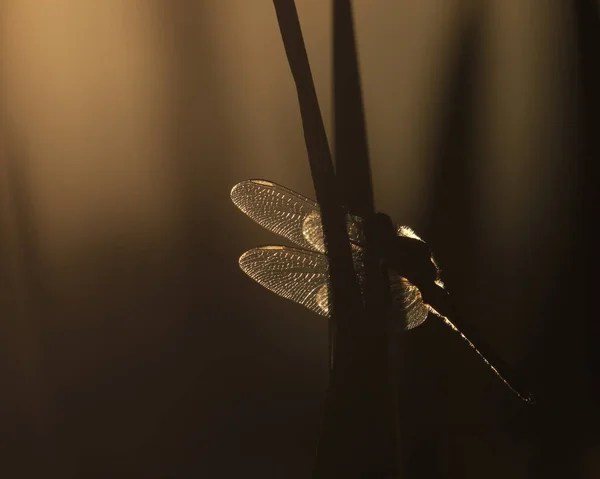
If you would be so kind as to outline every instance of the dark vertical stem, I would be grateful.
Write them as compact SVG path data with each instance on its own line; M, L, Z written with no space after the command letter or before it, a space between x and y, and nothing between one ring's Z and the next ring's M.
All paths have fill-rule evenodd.
M594 476L589 465L590 454L596 441L595 433L581 435L578 420L568 417L553 421L546 419L562 409L573 409L584 422L600 401L600 351L597 344L600 333L597 311L597 274L599 266L597 247L599 243L600 197L600 58L598 51L600 44L600 4L595 0L573 0L570 5L573 22L574 43L572 52L574 72L566 70L567 75L574 74L573 100L562 114L566 124L562 134L574 133L575 155L561 160L569 163L576 173L569 204L569 220L572 227L563 260L558 260L546 302L541 308L544 323L537 340L545 356L553 356L551 362L543 362L543 369L537 374L547 380L541 383L547 393L540 404L543 408L535 419L532 429L535 433L536 447L530 477L567 476L574 479L581 479ZM585 386L575 383L570 387L551 385L564 367L565 375L569 366L583 373L589 381ZM555 442L555 437L571 437L568 446ZM566 361L562 358L581 349L583 354ZM587 396L587 386L591 387L592 401L580 399ZM580 301L573 301L572 297L579 297ZM550 456L558 460L547 461Z
M286 54L297 91L305 141L317 201L321 208L324 236L330 271L330 287L333 305L331 318L329 322L329 354L330 368L333 364L333 347L335 343L335 325L341 322L351 322L353 317L360 308L360 291L354 273L344 214L339 198L333 163L319 106L294 0L274 0L274 5Z
M354 273L350 247L346 230L344 214L339 199L333 164L330 152L300 26L294 0L273 0L287 57L296 86L307 152L317 201L320 205L327 253L329 261L331 286L333 301L333 316L337 323L350 320L356 310L360 308L360 291Z
M393 338L388 317L385 313L388 300L384 270L380 269L378 252L369 248L371 231L365 230L366 244L365 264L366 278L365 295L366 313L360 323L339 324L330 391L325 410L325 422L319 445L314 477L326 479L338 477L398 478L396 402L393 374ZM333 0L333 67L336 171L343 202L350 212L368 219L375 213L363 106L352 11L350 0Z
M11 347L2 343L3 354L16 353L9 358L10 372L14 371L16 378L15 383L4 395L5 400L18 401L26 415L25 424L17 425L23 418L13 413L6 427L14 427L19 433L14 440L18 441L22 430L24 439L30 446L26 452L24 462L20 467L34 475L53 471L60 475L61 466L57 442L56 425L52 407L52 384L48 377L44 361L48 357L47 344L51 332L45 326L52 311L48 302L48 294L35 226L35 215L31 203L31 196L24 165L25 159L19 144L4 118L0 116L0 179L2 207L0 211L0 221L6 229L0 237L1 244L0 258L2 262L0 304L8 314L3 319L3 330L2 337L11 340Z
M578 257L576 263L582 269L574 273L581 283L580 291L586 300L586 316L589 320L587 325L590 342L587 349L587 359L592 371L592 375L596 380L593 385L596 399L600 400L600 355L596 342L600 334L600 326L593 311L597 309L593 299L597 293L595 279L599 267L598 262L597 246L600 240L597 225L600 218L600 141L599 137L600 127L600 4L593 0L576 0L574 5L578 63L579 85L577 106L579 116L578 143L579 180L578 224L585 229L580 232L579 247L575 248Z
M456 285L465 284L474 267L473 242L477 202L475 177L478 164L474 154L472 136L476 103L478 62L480 58L481 8L476 8L462 16L458 37L453 39L452 66L445 77L440 80L445 86L436 131L436 141L433 147L435 166L435 181L431 192L432 204L428 228L424 229L424 238L444 238L445 242L434 246L450 279L454 277ZM405 472L410 477L439 477L443 464L445 446L440 431L431 426L424 427L408 414L401 417L401 426L410 435L402 444ZM443 424L450 406L446 406L449 386L447 373L440 365L439 358L445 357L453 346L447 337L432 335L428 340L428 348L437 353L420 366L420 373L429 378L423 407L428 410L428 424ZM460 307L461 291L449 285L452 295ZM411 388L410 379L402 383L402 388ZM409 402L404 403L401 398L400 410L408 406ZM429 460L424 460L424 453Z
M368 153L368 146L364 114L352 10L350 0L333 0L333 90L335 127L334 136L334 149L337 175L342 193L342 201L350 212L366 218L374 212L374 203Z
M367 317L362 307L345 226L345 218L338 193L338 184L343 192L343 201L352 211L368 217L373 213L373 198L351 11L349 2L336 2L334 11L336 98L336 147L341 183L337 183L314 87L294 2L289 0L274 0L284 46L296 85L309 161L317 199L321 206L324 235L329 259L336 330L333 368L325 405L325 418L318 449L315 478L353 477L386 478L396 477L395 397L391 386L390 329L384 320L385 295L377 257L368 252Z

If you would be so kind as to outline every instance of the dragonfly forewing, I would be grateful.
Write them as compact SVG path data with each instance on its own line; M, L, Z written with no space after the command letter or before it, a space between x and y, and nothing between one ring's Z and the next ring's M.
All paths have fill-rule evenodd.
M234 204L252 219L268 230L280 235L291 241L301 248L305 248L324 253L325 249L320 209L317 203L287 188L265 180L254 179L241 182L235 185L231 192L231 198ZM362 219L352 215L347 215L347 229L350 241L355 245L364 245L364 238L361 225Z

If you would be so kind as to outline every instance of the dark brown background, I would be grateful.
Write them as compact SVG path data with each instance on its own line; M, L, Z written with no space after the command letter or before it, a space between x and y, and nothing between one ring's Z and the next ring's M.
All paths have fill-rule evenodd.
M237 256L254 245L283 242L246 218L229 201L230 186L248 177L266 178L313 197L294 88L271 1L61 1L4 0L0 11L0 476L9 478L69 477L105 478L202 477L310 478L327 379L327 322L259 287L238 270ZM597 325L594 287L588 281L597 264L591 221L595 216L597 141L595 71L588 61L598 57L594 35L594 2L539 2L528 0L391 2L354 1L377 208L412 226L433 246L448 286L478 329L530 380L539 402L534 408L519 402L452 333L433 321L399 338L400 414L406 477L600 478ZM298 0L298 8L324 114L330 129L330 14L328 1Z

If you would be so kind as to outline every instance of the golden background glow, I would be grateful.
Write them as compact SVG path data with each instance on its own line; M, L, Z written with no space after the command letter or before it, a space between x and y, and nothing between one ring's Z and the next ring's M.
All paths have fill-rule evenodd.
M188 470L201 477L309 477L326 381L326 322L263 291L238 270L238 255L256 245L282 242L241 215L228 199L232 185L247 178L266 178L314 198L294 87L271 2L240 1L6 0L0 5L0 370L3 461L11 477L79 477L185 477ZM566 3L526 0L393 2L354 1L370 150L377 207L402 224L410 224L432 246L449 286L490 341L542 391L542 413L562 404L574 417L536 423L543 414L523 411L459 341L425 326L401 337L401 407L418 412L404 419L405 440L414 443L413 461L430 460L463 477L542 477L554 441L565 442L593 409L582 357L582 312L577 299L561 327L573 332L564 343L546 314L557 271L571 242L569 206L575 193L575 23ZM473 95L472 106L457 114L469 126L460 146L446 160L469 156L470 190L439 166L445 148L440 139L464 29L478 25L476 59L466 91ZM331 15L328 1L296 1L323 114L331 134ZM600 442L597 433L557 460L568 478L572 467L582 468L583 477L597 477L592 451ZM576 390L578 407L565 405ZM460 216L464 203L471 208L468 218Z

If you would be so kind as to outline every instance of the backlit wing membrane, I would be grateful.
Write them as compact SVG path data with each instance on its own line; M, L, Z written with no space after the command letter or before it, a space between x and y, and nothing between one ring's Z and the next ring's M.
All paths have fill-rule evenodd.
M321 253L325 252L320 209L317 203L287 188L268 181L255 179L241 182L234 186L231 192L231 198L234 204L252 219L265 228L288 239L300 247L310 249ZM347 220L349 239L356 244L364 244L360 218L348 214Z
M279 295L302 305L314 312L327 317L330 305L327 293L328 269L328 262L326 256L320 253L281 246L266 246L249 250L240 257L239 262L241 269L253 279L266 288Z
M409 330L420 325L425 321L431 309L424 303L419 289L404 278L390 271L389 276L390 293L392 298L392 315L396 308L404 309L406 317L406 325L402 325L401 329ZM395 314L396 317L402 317L402 315Z
M275 293L285 298L300 304L320 315L329 317L331 309L331 300L328 293L328 262L325 255L311 251L281 246L264 246L247 251L240 258L239 262L243 271L260 284ZM392 314L397 307L406 311L407 325L398 325L398 329L411 329L423 323L430 309L423 302L419 290L402 277L392 273L390 277L390 290L392 297ZM363 270L358 263L357 270L359 277L359 283L363 288L365 279Z
M232 201L238 208L263 227L286 238L302 248L312 249L321 253L325 253L320 207L317 203L285 187L266 180L254 179L241 182L233 187L230 194ZM347 231L354 250L358 246L364 246L364 237L362 223L362 218L352 215L346 215ZM397 236L409 237L423 242L410 227L396 225Z

